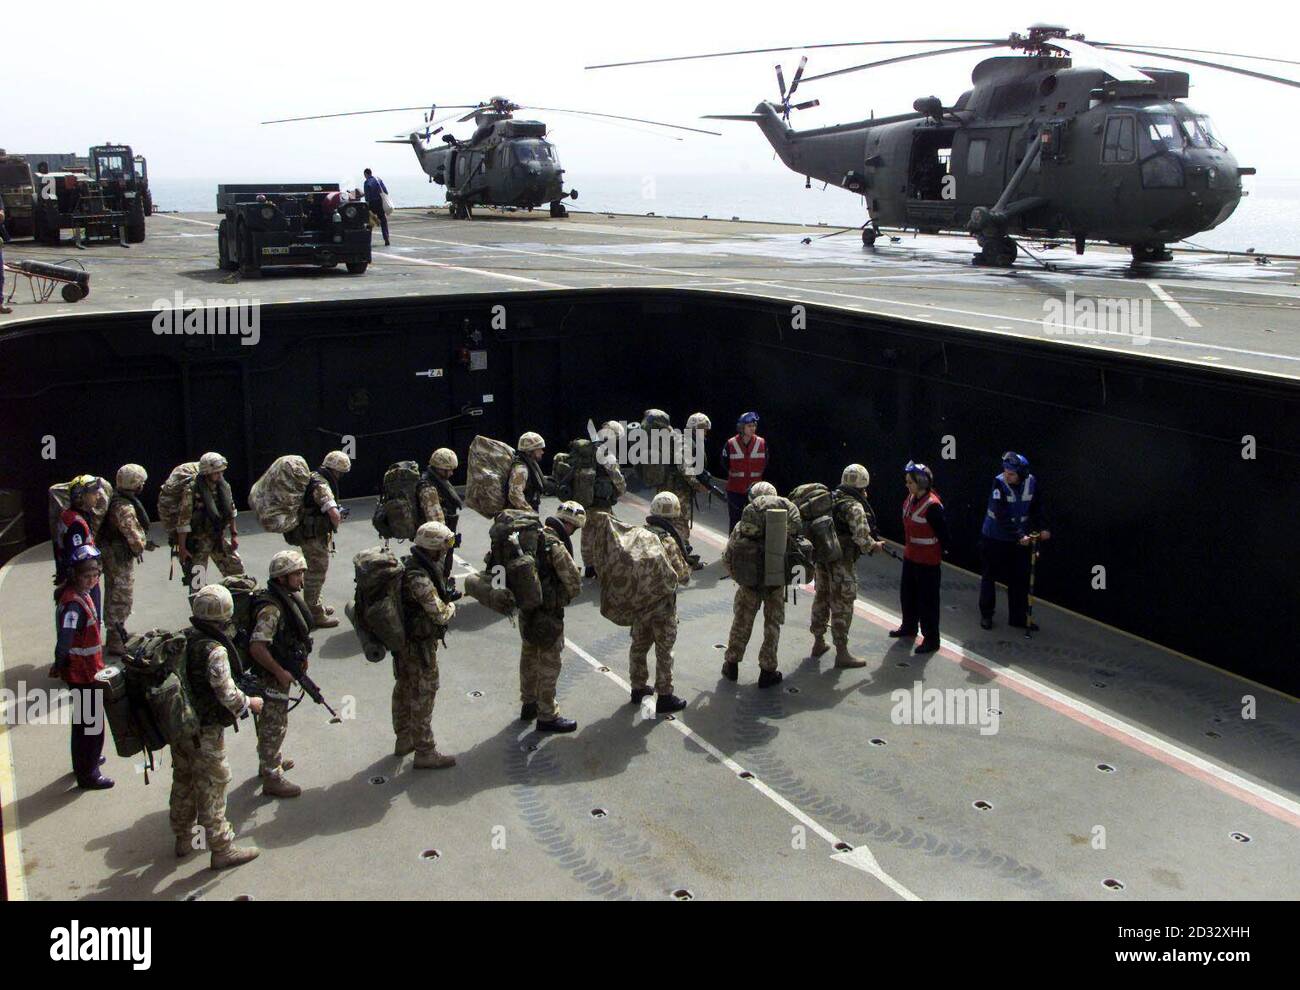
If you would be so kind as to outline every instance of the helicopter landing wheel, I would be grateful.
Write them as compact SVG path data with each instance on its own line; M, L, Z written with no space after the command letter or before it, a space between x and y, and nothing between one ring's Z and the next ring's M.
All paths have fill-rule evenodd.
M563 203L557 201L550 204L550 214L552 218L563 218L568 216L568 212Z
M1135 264L1144 263L1170 261L1174 258L1171 253L1163 243L1136 245L1131 246L1132 259Z
M467 204L458 202L451 205L451 215L452 219L461 220L468 220L473 217Z
M1007 237L984 237L980 238L981 250L973 256L972 261L976 266L1009 268L1013 266L1018 253L1018 248L1014 239Z
M879 231L871 227L864 227L862 233L862 240L864 247L873 247L879 235Z

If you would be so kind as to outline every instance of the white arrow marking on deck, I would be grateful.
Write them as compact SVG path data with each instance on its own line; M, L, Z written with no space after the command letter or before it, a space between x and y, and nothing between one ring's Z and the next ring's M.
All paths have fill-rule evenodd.
M1197 321L1159 284L1153 281L1146 281L1147 285L1155 296L1166 305L1174 315L1190 328L1200 328L1201 324Z

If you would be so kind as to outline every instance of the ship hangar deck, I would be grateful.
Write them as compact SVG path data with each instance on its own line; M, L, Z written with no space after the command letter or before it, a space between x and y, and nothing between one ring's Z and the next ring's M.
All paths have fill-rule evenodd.
M149 220L148 240L136 246L96 245L85 251L17 242L7 247L10 262L28 258L55 262L72 255L91 272L91 295L79 303L32 304L26 285L17 286L15 311L0 327L59 314L152 309L156 299L253 297L264 303L577 289L668 288L782 299L897 319L1130 353L1142 357L1294 378L1300 370L1300 290L1296 258L1175 251L1174 262L1133 269L1127 251L1095 247L1078 257L1068 243L1046 250L1030 241L1025 245L1056 269L1049 272L1022 254L1013 271L978 269L969 263L975 248L972 238L905 234L866 250L854 230L830 236L836 228L718 220L575 213L563 220L541 213L482 213L470 222L449 220L444 211L399 210L391 219L392 245L386 248L375 233L374 261L365 276L300 268L273 269L249 280L216 268L215 214L157 214ZM1119 325L1091 332L1087 307L1105 299ZM1076 303L1074 327L1061 327L1065 303Z

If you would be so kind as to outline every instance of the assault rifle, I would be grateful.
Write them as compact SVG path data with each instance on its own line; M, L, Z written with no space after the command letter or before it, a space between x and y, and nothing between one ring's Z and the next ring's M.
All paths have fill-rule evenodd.
M310 697L313 702L326 708L332 717L331 724L343 721L325 699L319 687L304 669L307 654L295 652L292 657L285 659L276 659L302 689L305 696ZM264 698L268 692L266 683L252 671L248 670L243 673L238 682L245 694Z

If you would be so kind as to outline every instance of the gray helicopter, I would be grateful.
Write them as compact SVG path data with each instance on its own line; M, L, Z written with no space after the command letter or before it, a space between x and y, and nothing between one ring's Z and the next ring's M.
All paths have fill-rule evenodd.
M458 112L437 119L438 104L427 108L420 126L394 138L382 139L378 143L409 144L430 181L443 186L452 219L471 219L475 205L529 210L549 202L551 217L567 217L564 199L578 199L577 189L564 190L564 174L554 144L547 139L547 126L541 121L516 119L513 114L524 109L643 124L719 137L719 132L621 115L549 107L523 106L501 96L477 104L441 106ZM280 123L378 113L423 110L419 107L398 107L280 119L262 123ZM455 118L459 124L473 120L477 128L468 140L461 140L444 133L440 143L431 144L432 139L444 131L443 124Z
M929 232L968 231L978 239L977 265L1012 266L1018 251L1014 235L1073 238L1080 255L1089 239L1129 246L1135 263L1171 260L1167 245L1221 225L1233 213L1243 194L1240 176L1254 174L1255 168L1240 167L1207 117L1180 101L1188 95L1189 74L1169 69L1136 68L1112 53L1145 55L1222 70L1298 88L1298 81L1171 52L1300 63L1232 53L1113 42L1090 42L1058 25L1039 24L1003 39L922 39L856 42L758 49L587 66L591 69L805 49L905 44L944 44L951 47L872 61L803 78L808 56L803 57L787 90L781 66L776 66L780 102L762 101L751 114L708 115L708 119L755 122L786 166L800 174L864 196L870 220L863 228L863 245L873 246L883 225ZM972 71L973 86L948 107L932 95L915 100L912 112L808 130L790 128L790 112L818 105L819 100L791 103L798 84L944 54L999 48L1023 53L986 59Z

